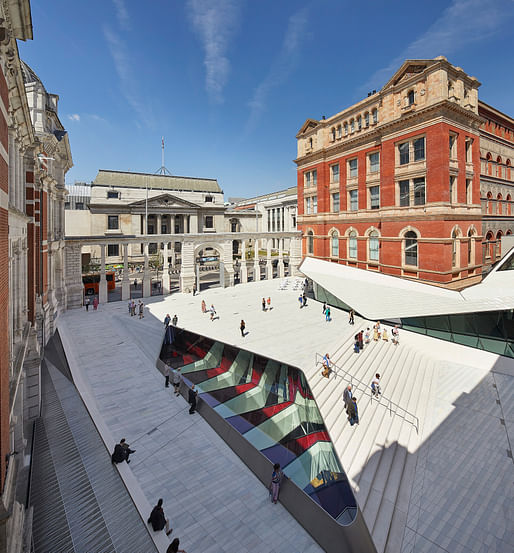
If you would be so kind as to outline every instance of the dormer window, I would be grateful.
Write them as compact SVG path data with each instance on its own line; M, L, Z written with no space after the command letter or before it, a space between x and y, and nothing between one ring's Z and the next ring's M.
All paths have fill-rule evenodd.
M365 127L369 127L369 114L367 111L364 116L365 126Z
M309 146L312 150L313 146L313 138L311 138L313 137L309 138Z
M107 198L110 199L119 199L119 192L115 191L108 191L107 194Z
M361 130L362 128L362 119L360 115L359 115L357 119L357 122L358 130Z
M410 90L407 95L407 104L408 106L412 106L414 103L415 99L415 95L414 90Z
M332 128L331 131L331 137L332 141L335 141L336 137L336 132L335 128Z
M205 202L208 203L214 203L214 197L212 196L206 196L205 198Z

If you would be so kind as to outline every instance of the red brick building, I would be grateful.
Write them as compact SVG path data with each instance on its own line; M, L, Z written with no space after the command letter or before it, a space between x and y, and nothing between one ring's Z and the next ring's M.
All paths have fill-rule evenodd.
M298 198L299 226L304 236L304 254L340 263L447 286L462 287L480 278L482 266L482 219L480 173L481 169L480 130L485 120L479 115L478 81L442 57L431 60L407 60L379 92L370 93L367 98L333 116L319 121L308 119L298 133Z

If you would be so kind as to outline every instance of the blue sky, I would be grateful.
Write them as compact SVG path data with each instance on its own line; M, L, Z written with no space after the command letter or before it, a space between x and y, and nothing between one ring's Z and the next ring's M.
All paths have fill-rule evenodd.
M48 91L60 95L60 119L69 133L74 165L67 175L67 182L92 181L99 169L155 172L161 165L161 136L165 136L167 168L175 175L217 178L226 196L246 197L296 185L296 134L307 117L329 116L364 98L369 90L380 89L406 58L431 58L442 54L482 82L479 98L514 117L514 78L513 63L514 0L393 1L281 0L107 0L31 2L34 40L20 44L20 55L40 77Z

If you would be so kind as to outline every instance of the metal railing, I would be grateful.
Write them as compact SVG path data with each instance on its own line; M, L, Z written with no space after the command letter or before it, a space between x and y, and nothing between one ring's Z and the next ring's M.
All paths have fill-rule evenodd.
M397 415L415 427L417 434L419 431L419 421L418 417L388 398L383 396L382 393L376 395L372 394L371 385L357 378L343 368L330 361L330 368L335 377L339 377L348 381L350 385L362 394L370 396L372 402L374 400L383 405L389 410L390 416ZM323 361L323 355L316 353L315 356L315 366L319 365L324 366ZM355 381L357 385L354 384Z

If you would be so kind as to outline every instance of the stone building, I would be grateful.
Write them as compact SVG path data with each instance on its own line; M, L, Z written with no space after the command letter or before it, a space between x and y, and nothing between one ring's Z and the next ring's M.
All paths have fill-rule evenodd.
M22 552L25 512L25 503L30 465L32 421L39 416L40 398L40 352L54 331L57 318L66 305L65 277L63 269L64 225L64 175L72 163L67 135L57 116L57 96L47 93L39 78L19 57L17 41L32 39L32 24L29 0L12 0L0 3L0 261L0 301L2 305L0 327L0 484L2 492L0 507L0 551Z
M479 82L441 56L432 60L406 60L379 92L373 91L364 100L326 119L306 121L297 135L298 197L299 225L304 237L304 254L345 264L451 287L461 287L481 278L483 223L481 183L481 152L486 126L481 111L486 107L478 101ZM507 166L506 160L503 184L508 187Z

